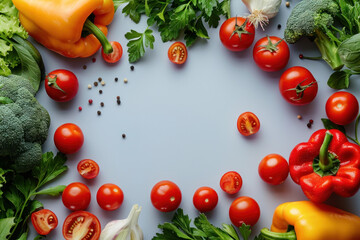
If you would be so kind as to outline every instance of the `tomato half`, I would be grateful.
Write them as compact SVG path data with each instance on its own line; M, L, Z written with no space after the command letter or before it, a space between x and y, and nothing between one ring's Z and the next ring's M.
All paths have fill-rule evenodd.
M184 64L187 59L187 55L188 55L186 46L181 42L175 42L169 47L168 52L168 57L170 61L176 64Z
M196 209L201 212L207 212L213 210L216 206L218 202L218 196L217 192L213 189L209 187L199 187L194 194L193 199L193 203Z
M250 47L254 41L255 33L255 28L246 18L238 17L233 17L228 19L221 25L219 33L220 39L223 45L228 49L232 51L242 51Z
M100 236L101 230L101 226L99 221L97 217L91 213L84 211L76 211L67 216L64 222L62 231L63 235L66 240L76 240L80 239L93 240L98 240Z
M260 122L256 115L254 113L250 112L244 112L238 117L237 124L237 128L240 133L245 136L248 136L254 134L258 132L260 128Z
M165 212L169 212L177 209L179 206L181 202L182 196L180 189L176 184L170 181L165 180L159 182L155 184L151 191L151 201L154 207L160 211Z
M289 48L286 42L282 39L278 37L274 36L264 37L257 41L253 49L253 58L255 62L261 69L265 71L270 72L278 71L284 68L287 64L289 60L290 54Z
M110 63L114 63L118 62L121 58L123 54L123 49L120 43L115 41L110 41L110 43L114 51L108 54L104 53L103 48L101 52L102 53L102 57L106 62Z
M52 230L56 228L58 224L58 220L56 215L50 210L46 209L42 209L31 214L31 221L37 233L41 235L45 235L49 234Z
M118 185L108 183L103 185L98 189L97 194L97 201L99 206L103 209L109 211L115 210L119 208L122 204L124 199L124 195L123 192L120 187L116 186Z
M339 125L346 125L354 121L356 118L359 111L359 105L358 101L354 95L348 92L340 91L338 91L331 95L328 99L325 106L326 110L326 113L329 119L330 120L335 123Z
M221 177L220 182L220 186L223 191L229 194L234 194L240 191L240 190L242 186L242 182L243 182L241 177L240 174L235 171L231 171L227 172Z
M92 179L96 177L99 173L99 168L98 164L94 161L90 159L84 159L80 161L77 166L77 169L80 175L86 179Z
M280 92L285 100L292 104L297 105L304 105L309 103L313 101L317 94L318 90L318 86L317 82L310 71L303 67L299 66L295 66L286 70L282 75L279 82L279 88Z
M62 125L57 128L54 134L54 142L58 150L63 153L68 154L72 154L78 151L79 151L83 144L84 140L84 136L82 130L76 125L72 123L67 123Z
M262 159L258 167L258 172L263 181L273 185L278 185L284 182L288 176L289 172L289 167L288 163L285 158L278 154L269 154Z
M235 226L239 227L244 223L247 225L254 226L257 222L260 216L260 208L257 202L252 198L245 196L237 198L233 201L229 209L229 216L231 221Z
M65 207L73 211L84 210L89 206L91 199L91 194L89 188L84 184L79 182L76 182L69 184L64 190L62 194L62 200Z
M45 81L45 89L49 97L56 101L61 102L65 102L70 100L74 98L76 95L78 91L79 85L78 80L76 76L73 72L63 69L59 69L51 72L46 76Z

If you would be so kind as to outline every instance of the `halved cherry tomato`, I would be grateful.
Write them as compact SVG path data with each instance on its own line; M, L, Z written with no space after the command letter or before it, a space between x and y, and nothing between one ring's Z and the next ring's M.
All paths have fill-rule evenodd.
M288 163L285 158L278 154L269 154L262 159L258 167L258 172L263 181L270 184L274 185L278 185L284 182L288 176L289 172L289 167Z
M97 217L91 213L84 211L76 211L67 216L64 222L62 232L65 239L68 240L86 239L87 240L98 240L100 236L101 230L101 226L99 221Z
M84 142L84 136L82 131L79 126L76 125L72 123L65 123L57 128L54 134L54 142L58 150L63 153L68 154L72 154L80 150Z
M65 102L70 100L74 98L76 95L78 91L79 85L78 80L76 76L73 72L63 69L58 69L51 72L46 76L45 81L45 89L49 97L58 102Z
M96 177L99 173L99 168L98 164L94 161L90 159L84 159L80 161L77 166L77 169L80 175L86 179L92 179Z
M45 235L49 234L52 230L56 228L58 224L58 220L56 215L50 210L46 209L42 209L31 214L31 221L37 233L41 235Z
M122 204L124 197L123 191L117 185L108 183L103 185L98 189L97 194L97 201L100 207L105 210L110 211L118 209Z
M328 99L326 103L326 113L329 119L330 120L335 123L339 125L346 125L354 121L356 118L359 111L359 105L358 101L354 95L348 92L342 91L338 91L331 95Z
M260 208L258 204L253 198L245 196L237 198L233 201L229 209L229 216L231 221L235 226L239 227L244 223L247 225L254 226L257 222L260 216Z
M260 122L256 115L254 113L250 112L243 112L238 118L237 122L237 126L238 130L242 135L247 136L254 134L258 132L260 128Z
M187 49L185 45L181 42L175 42L169 47L168 52L168 57L170 61L176 64L184 64L187 59Z
M181 202L182 197L180 189L176 184L170 181L166 180L159 182L155 184L151 191L151 201L154 207L160 211L165 212L169 212L174 210L178 208Z
M76 182L69 184L64 190L62 194L62 199L64 206L73 211L84 210L89 206L91 199L91 194L89 188L84 184L79 182Z
M229 194L234 194L240 191L240 190L242 186L242 179L240 175L240 174L235 171L230 171L228 172L227 172L221 177L220 184L221 189L225 192Z
M109 63L113 63L118 62L121 58L123 53L123 49L120 43L115 41L110 41L110 43L113 49L113 52L108 54L104 53L103 48L101 52L104 60Z
M218 202L218 196L217 192L213 189L209 187L199 187L194 194L193 199L193 203L196 209L201 212L207 212L213 210L216 206Z

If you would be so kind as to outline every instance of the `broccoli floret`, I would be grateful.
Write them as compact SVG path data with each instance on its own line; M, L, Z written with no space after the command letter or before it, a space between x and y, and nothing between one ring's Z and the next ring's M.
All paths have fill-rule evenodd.
M341 69L343 65L337 52L339 42L335 40L331 30L336 14L340 12L340 8L336 2L332 0L303 0L294 7L287 21L286 28L284 34L285 40L291 44L296 42L303 37L308 37L314 40L324 60L335 70ZM331 39L328 35L332 35Z

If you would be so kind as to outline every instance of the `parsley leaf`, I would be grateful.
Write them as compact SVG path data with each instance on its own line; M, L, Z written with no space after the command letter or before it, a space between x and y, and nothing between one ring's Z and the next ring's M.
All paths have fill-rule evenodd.
M126 33L125 35L126 39L130 40L127 45L128 49L129 58L128 58L130 63L132 63L138 61L145 53L145 47L150 47L150 49L153 49L153 44L155 41L152 30L147 28L143 33L136 32L135 30L131 30L131 31Z
M248 239L251 234L251 227L250 225L246 225L244 222L239 228L239 230L244 239L244 240L248 240Z

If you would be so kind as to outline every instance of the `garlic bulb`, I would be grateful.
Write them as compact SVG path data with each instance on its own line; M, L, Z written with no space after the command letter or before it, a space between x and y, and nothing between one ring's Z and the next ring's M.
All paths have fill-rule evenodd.
M243 2L251 13L248 17L249 22L253 24L256 28L257 28L259 24L264 31L264 26L268 24L270 19L276 16L279 11L280 6L282 1L280 0L242 0Z
M142 240L144 239L142 230L138 224L138 219L141 211L141 207L139 207L136 203L132 208L127 218L125 219L119 220L115 220L108 223L102 231L99 239L102 240Z

